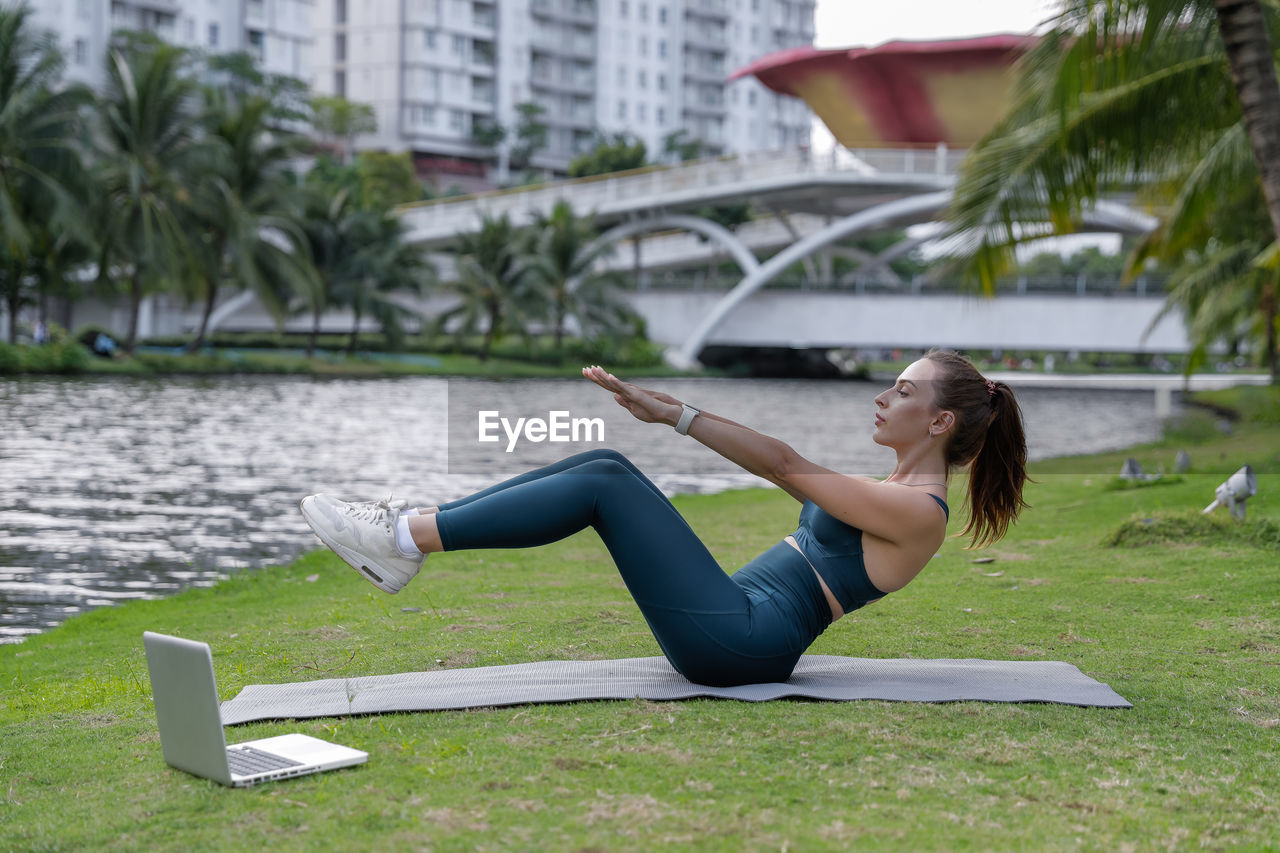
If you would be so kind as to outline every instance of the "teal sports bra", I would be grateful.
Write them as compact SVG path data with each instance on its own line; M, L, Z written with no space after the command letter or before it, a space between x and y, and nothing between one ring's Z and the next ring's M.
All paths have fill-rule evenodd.
M863 555L862 530L845 523L826 512L811 501L806 500L801 509L798 528L792 535L811 564L832 592L846 614L882 597L887 594L873 585L867 574ZM949 521L949 509L945 500L929 494L941 506Z

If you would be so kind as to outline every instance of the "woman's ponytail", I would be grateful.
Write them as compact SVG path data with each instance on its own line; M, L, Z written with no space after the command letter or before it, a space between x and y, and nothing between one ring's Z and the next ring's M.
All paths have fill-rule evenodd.
M969 480L969 522L962 534L972 536L971 547L985 546L1001 539L1026 503L1021 494L1026 478L1026 444L1020 407L1011 389L1003 382L995 382L990 393L991 413L982 444L970 467Z
M962 534L972 537L970 548L991 544L1003 537L1026 503L1021 494L1026 480L1026 443L1021 410L1011 388L1004 383L985 380L969 360L955 352L932 350L924 356L941 366L943 374L935 385L935 406L953 412L956 421L947 446L946 461L951 469L969 465L969 521Z

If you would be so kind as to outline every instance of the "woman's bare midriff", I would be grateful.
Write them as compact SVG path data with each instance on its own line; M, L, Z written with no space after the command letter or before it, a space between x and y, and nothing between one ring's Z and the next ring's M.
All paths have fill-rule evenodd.
M838 601L821 576L810 562L810 566L822 589L830 608L832 616L832 622L840 619L844 614L843 610ZM807 557L799 546L793 536L787 535L784 540L799 552L808 561Z

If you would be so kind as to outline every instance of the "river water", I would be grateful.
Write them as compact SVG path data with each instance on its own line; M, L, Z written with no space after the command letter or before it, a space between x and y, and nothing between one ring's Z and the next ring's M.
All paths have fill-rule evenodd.
M77 379L25 378L0 380L0 642L16 642L82 611L129 599L162 596L191 585L209 585L233 570L283 563L319 545L295 508L301 496L322 490L361 500L393 494L424 506L455 499L538 465L602 445L623 451L668 495L767 485L700 444L665 427L639 422L614 403L610 395L587 380L496 380L425 377L361 380L272 377L165 378L161 379ZM841 472L885 475L892 469L893 454L871 442L877 384L841 381L685 378L636 381L786 441L809 459ZM1019 390L1032 458L1113 449L1159 436L1151 392L1031 389ZM518 441L513 451L498 418L600 419L605 441ZM493 411L495 442L479 441L481 411Z

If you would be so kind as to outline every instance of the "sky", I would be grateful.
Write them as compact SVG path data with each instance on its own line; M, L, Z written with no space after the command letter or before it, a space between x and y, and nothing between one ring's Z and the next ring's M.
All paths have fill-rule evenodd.
M928 40L1009 32L1024 33L1032 31L1060 5L1052 0L983 0L979 3L960 0L817 0L815 11L815 46L822 48L872 46L895 39Z

